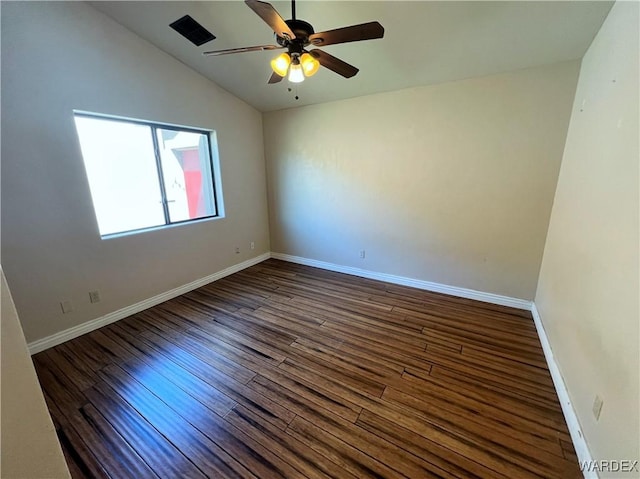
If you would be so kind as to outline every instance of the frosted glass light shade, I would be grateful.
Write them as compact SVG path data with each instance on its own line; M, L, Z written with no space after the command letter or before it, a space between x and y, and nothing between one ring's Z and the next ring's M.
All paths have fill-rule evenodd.
M304 75L302 67L299 63L293 63L290 67L289 72L289 76L288 78L290 82L295 83L300 83L304 81Z

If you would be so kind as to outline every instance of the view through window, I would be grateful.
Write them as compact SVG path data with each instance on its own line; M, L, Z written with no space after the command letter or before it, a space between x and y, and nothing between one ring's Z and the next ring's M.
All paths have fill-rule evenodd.
M75 113L75 121L96 215L101 236L133 231L218 216L212 157L215 135L208 131Z

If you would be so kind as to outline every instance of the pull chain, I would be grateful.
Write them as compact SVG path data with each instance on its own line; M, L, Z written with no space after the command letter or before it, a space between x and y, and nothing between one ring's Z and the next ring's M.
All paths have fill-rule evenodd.
M299 100L298 90L298 86L296 84L295 89L294 95L295 100ZM288 87L288 92L292 92L293 91L291 87Z

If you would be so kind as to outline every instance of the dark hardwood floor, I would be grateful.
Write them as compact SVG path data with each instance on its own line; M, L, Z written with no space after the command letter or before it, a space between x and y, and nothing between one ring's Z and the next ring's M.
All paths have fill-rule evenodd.
M270 260L34 356L35 365L73 477L152 478L381 478L561 478L582 477L530 313L273 260Z

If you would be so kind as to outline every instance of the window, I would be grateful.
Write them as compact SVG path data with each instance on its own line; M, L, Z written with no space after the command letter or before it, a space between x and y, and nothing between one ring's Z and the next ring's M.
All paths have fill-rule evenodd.
M100 233L102 237L120 233L214 217L219 216L213 169L212 140L215 144L215 132L100 116L75 112L75 122Z

